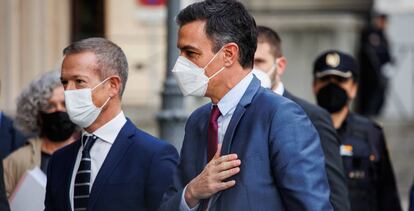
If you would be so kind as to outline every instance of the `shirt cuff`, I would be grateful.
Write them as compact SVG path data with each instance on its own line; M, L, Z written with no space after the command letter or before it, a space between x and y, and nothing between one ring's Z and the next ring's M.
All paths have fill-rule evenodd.
M187 187L186 185L182 193L180 207L180 211L196 211L198 209L199 205L198 203L194 208L189 208L189 207L186 201L185 202L185 197L184 197Z

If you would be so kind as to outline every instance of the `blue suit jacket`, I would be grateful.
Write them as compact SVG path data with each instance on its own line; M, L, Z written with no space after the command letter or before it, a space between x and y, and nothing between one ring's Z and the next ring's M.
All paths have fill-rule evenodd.
M332 209L329 199L329 187L324 166L324 157L317 132L301 108L296 104L289 100L261 87L258 79L254 78L236 108L224 137L222 148L222 154L236 153L241 160L241 171L236 175L232 177L237 183L234 187L218 193L211 199L211 210L233 211L252 210L271 210L275 211L284 210L300 211L311 210L324 211ZM191 115L186 124L185 136L181 154L181 161L174 179L174 184L164 196L160 209L165 211L178 210L180 204L183 188L204 169L206 163L207 131L211 107L210 103L198 109Z
M93 184L90 196L88 211L109 211L120 210L124 211L149 210L156 210L160 203L163 194L172 183L172 175L176 168L178 161L178 153L174 147L138 129L128 120L117 137L110 150ZM46 190L45 211L70 211L69 191L72 174L76 158L80 145L80 140L76 142L54 153L49 163L47 178L48 178Z
M7 116L0 112L1 117L0 118L0 159L2 160L15 150L22 146L26 143L27 139L24 135L14 128L13 123L13 121Z

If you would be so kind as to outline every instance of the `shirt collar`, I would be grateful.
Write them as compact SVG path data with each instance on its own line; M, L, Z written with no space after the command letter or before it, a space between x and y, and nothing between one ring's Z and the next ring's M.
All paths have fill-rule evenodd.
M280 95L283 95L284 91L285 91L284 86L282 82L280 82L277 87L273 90L274 92Z
M93 134L94 135L98 137L100 139L111 144L114 142L120 131L126 122L125 114L121 111L116 117L111 120L101 127L96 130ZM83 131L82 135L92 135L85 131Z
M230 111L234 111L237 105L244 94L249 85L253 78L253 75L254 74L250 73L244 77L239 83L225 94L223 98L219 101L217 105L220 111L222 116L223 116L227 115Z

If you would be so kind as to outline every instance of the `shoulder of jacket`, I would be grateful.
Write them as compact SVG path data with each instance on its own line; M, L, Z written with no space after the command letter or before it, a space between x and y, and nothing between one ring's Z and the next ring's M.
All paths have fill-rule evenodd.
M40 153L41 147L40 149L41 143L40 144L37 142L42 142L36 138L33 139L30 139L27 145L21 147L12 153L3 160L3 164L6 166L7 165L14 165L18 166L27 165L31 165L33 156L37 155L36 154L35 151L39 151Z
M366 117L361 116L357 114L353 114L353 121L352 123L355 130L361 131L365 133L374 132L381 133L383 132L383 128L376 122Z

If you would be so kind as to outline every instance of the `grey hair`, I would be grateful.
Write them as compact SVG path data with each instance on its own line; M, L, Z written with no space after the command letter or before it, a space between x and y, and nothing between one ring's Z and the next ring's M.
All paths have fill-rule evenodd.
M89 52L93 52L98 60L95 68L99 73L101 81L112 75L118 75L121 79L122 85L119 94L121 97L123 94L128 77L128 65L126 57L124 53L121 48L114 43L104 38L90 38L77 41L72 43L67 47L63 51L64 56L78 53Z
M21 93L17 99L17 113L15 119L15 126L23 132L27 134L34 134L39 135L41 131L40 119L40 112L45 111L48 107L49 103L48 101L52 96L54 89L62 85L60 81L60 75L58 71L46 72L48 73L43 74L31 82Z

